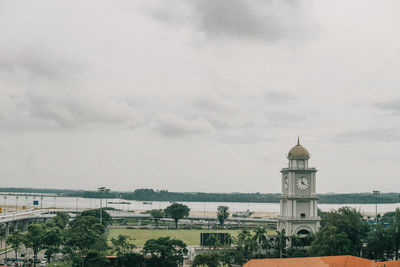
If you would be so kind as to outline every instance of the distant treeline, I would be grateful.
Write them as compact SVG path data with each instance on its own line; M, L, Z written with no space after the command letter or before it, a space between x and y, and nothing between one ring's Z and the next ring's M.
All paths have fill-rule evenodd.
M267 203L279 203L279 193L214 193L192 192L170 192L166 190L137 189L132 192L121 192L113 191L101 193L97 191L68 190L64 189L47 189L25 188L0 188L0 192L27 193L50 193L62 196L92 198L121 198L126 200L149 201L165 201L196 202L234 202ZM379 203L400 203L400 198L398 193L382 193L376 198L372 193L359 193L337 194L319 194L319 203L332 204L373 204L377 201Z

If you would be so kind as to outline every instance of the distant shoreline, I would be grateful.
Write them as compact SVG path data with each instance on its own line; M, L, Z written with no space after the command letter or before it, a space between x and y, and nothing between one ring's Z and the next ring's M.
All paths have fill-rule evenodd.
M147 201L159 201L182 202L223 202L230 203L234 202L241 203L279 203L280 193L215 193L193 192L170 192L166 190L140 189L130 192L125 192L111 191L105 195L97 191L91 191L64 189L23 188L11 187L1 187L0 193L37 194L53 194L62 197L103 198L111 199L120 198L124 200ZM400 198L398 193L381 193L376 199L372 194L372 193L357 193L335 194L330 193L326 194L318 194L320 204L376 204L389 204L400 203Z

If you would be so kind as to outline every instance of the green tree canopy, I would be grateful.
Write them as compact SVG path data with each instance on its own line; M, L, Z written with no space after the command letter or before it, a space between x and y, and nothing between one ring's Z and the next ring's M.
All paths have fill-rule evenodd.
M217 213L217 218L219 222L219 223L221 226L222 227L225 221L229 216L229 212L228 211L229 207L227 206L218 206Z
M158 225L160 220L164 215L164 211L161 209L152 209L150 212L150 213L154 220L156 224L156 228L158 228Z
M344 233L346 238L350 241L350 246L346 249L348 254L356 256L359 256L363 243L366 239L369 231L369 227L367 222L363 220L363 217L360 212L356 211L354 208L346 207L341 207L336 211L326 212L322 218L321 226L322 225L321 229L323 229L326 225L335 226L336 229L335 232L340 233Z
M352 251L352 247L351 240L347 236L345 232L338 230L338 228L330 224L327 224L321 228L316 234L314 239L311 245L309 252L311 256L327 256L344 255L348 255Z
M24 236L24 243L27 248L31 248L33 250L34 258L34 266L36 266L36 262L38 253L44 248L43 239L43 237L45 233L45 225L41 224L32 224L30 225L29 225L26 233Z
M220 254L215 252L211 252L213 253L203 253L196 255L193 261L192 266L194 267L203 266L212 267L216 267L220 266L220 262L221 258Z
M106 237L104 233L105 229L103 225L99 223L99 219L95 217L89 216L77 216L74 220L70 222L70 227L66 229L66 237L65 244L71 253L71 257L75 255L79 263L90 253L96 252L98 254L106 251L107 247Z
M174 219L176 228L178 228L178 221L183 218L188 216L190 211L190 209L188 206L178 203L173 203L173 204L167 207L164 211L166 217L169 217Z
M103 208L101 211L102 220L102 224L106 227L112 224L112 218ZM91 216L99 219L99 223L100 221L100 209L93 209L91 210L86 210L81 213L80 216Z
M143 250L144 254L150 256L147 260L148 266L161 267L175 267L183 264L184 256L188 253L187 246L183 241L174 239L170 239L170 237L161 237L157 239L151 239L146 241Z
M6 243L12 247L15 253L15 258L17 258L17 254L19 249L20 249L24 242L24 237L20 230L15 230L7 237L6 242Z

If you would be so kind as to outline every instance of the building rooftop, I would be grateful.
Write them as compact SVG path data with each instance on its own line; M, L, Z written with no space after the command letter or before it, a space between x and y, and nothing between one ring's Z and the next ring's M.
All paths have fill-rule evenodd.
M338 256L316 257L294 258L270 259L255 259L251 260L244 265L244 267L290 267L294 266L299 267L384 267L382 266L391 267L400 267L400 261L382 262L376 262L372 260L346 255L344 256Z

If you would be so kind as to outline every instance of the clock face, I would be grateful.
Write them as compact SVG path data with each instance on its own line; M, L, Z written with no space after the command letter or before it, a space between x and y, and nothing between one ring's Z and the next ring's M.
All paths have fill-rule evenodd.
M301 190L306 190L309 186L309 179L305 177L301 177L297 179L297 187Z
M285 177L284 180L284 188L287 189L288 189L289 185L288 177Z

